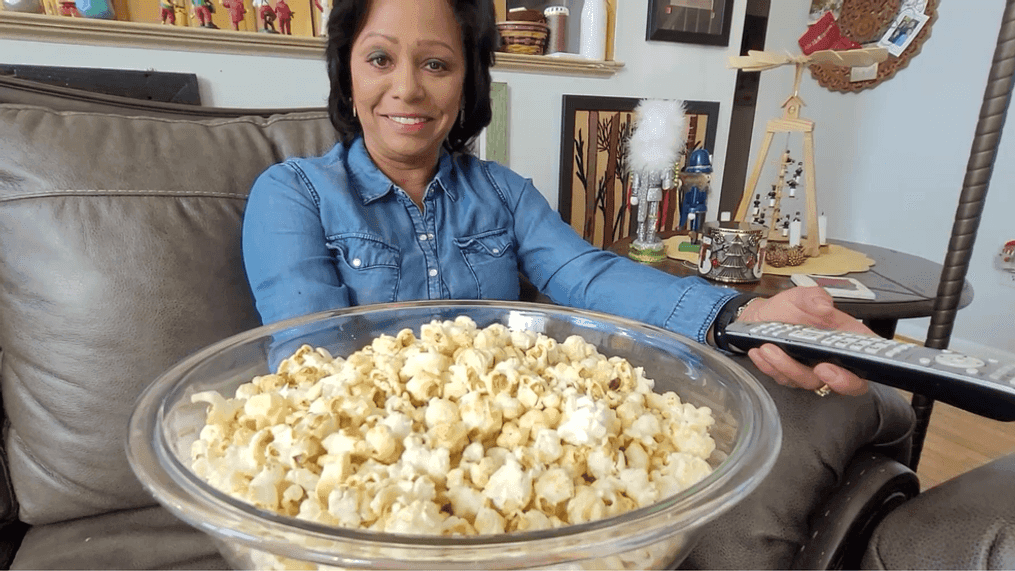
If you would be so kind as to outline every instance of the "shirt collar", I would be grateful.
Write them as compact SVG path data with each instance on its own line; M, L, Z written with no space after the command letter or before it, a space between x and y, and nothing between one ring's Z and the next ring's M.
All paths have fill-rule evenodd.
M352 143L348 151L348 164L355 191L359 194L363 204L369 204L394 191L395 185L374 163L368 153L361 134ZM437 173L434 178L438 187L442 189L452 201L457 200L457 193L452 182L456 178L454 160L451 154L442 146Z

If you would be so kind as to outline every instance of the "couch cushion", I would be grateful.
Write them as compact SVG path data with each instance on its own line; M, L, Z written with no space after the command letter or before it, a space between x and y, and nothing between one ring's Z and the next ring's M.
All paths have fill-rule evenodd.
M229 569L226 561L222 558L208 535L182 522L160 507L149 507L108 513L49 525L34 527L28 531L12 564L11 569Z
M303 112L263 117L200 120L55 111L30 105L0 105L0 345L4 350L2 364L3 402L10 423L5 441L13 487L23 522L41 524L153 503L131 473L123 451L126 423L137 393L171 364L199 347L259 324L240 259L241 221L248 189L260 171L288 156L320 154L334 144L334 134L324 112Z

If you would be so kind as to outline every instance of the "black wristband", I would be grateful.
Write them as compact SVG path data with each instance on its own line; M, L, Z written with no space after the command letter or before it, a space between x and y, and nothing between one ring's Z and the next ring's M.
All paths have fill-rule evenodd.
M737 296L729 300L720 310L713 324L713 338L717 348L730 352L735 352L728 345L725 335L726 327L738 317L744 307L751 301L760 296L756 294L745 293Z

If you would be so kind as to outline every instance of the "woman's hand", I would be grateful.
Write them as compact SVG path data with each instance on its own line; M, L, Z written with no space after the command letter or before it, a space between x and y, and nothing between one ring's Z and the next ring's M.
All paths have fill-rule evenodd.
M820 327L870 335L875 334L857 320L834 307L831 296L821 287L795 287L766 299L758 299L748 304L737 320L745 322L774 321ZM760 370L782 385L814 390L826 385L834 392L847 395L862 395L868 390L867 381L840 367L825 362L811 368L798 362L774 345L768 344L749 350L748 355Z

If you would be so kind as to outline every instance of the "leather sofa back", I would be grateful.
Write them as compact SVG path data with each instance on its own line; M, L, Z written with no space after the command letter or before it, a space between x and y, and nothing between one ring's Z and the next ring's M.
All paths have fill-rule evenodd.
M2 395L8 423L3 442L20 520L40 524L154 503L132 474L124 453L126 423L138 392L172 364L202 346L260 324L243 271L240 242L242 217L248 190L258 173L287 157L320 154L335 144L334 132L322 109L273 114L263 111L196 109L188 106L139 104L113 97L87 95L0 78L0 102L26 98L49 107L17 103L0 103L0 332Z

